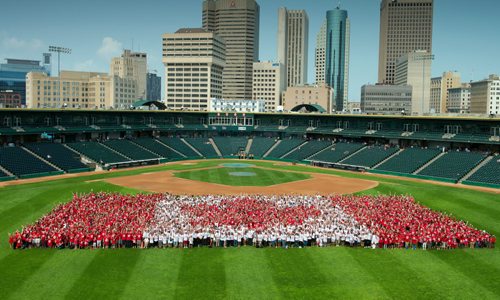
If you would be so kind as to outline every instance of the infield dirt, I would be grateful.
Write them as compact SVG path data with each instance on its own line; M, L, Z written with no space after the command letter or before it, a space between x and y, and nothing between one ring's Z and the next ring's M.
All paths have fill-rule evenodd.
M292 182L267 186L233 186L192 180L180 178L174 176L174 171L159 172L107 179L104 181L117 185L153 192L168 192L172 194L185 194L192 195L215 194L233 195L238 194L301 194L308 195L321 194L325 195L332 194L349 194L373 188L377 186L379 182L367 180L338 177L340 176L322 174L308 173L312 178Z

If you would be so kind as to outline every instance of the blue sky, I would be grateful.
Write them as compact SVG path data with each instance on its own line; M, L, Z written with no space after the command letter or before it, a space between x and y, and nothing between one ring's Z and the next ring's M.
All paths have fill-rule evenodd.
M161 33L173 32L182 27L201 27L201 0L173 1L169 0L117 1L70 1L52 0L46 1L20 0L16 1L5 1L1 4L2 14L0 21L0 59L11 58L41 59L41 53L47 50L49 45L60 45L74 49L72 53L61 58L61 69L99 71L108 72L110 58L120 54L125 47L147 52L149 69L163 75L163 66L161 62ZM433 50L436 57L432 67L433 76L437 76L448 70L460 71L463 81L482 79L493 73L500 73L500 42L497 23L500 0L435 0L434 17ZM376 82L378 68L379 0L342 0L340 6L348 11L351 22L351 46L349 96L350 100L359 100L361 84ZM261 9L260 38L260 60L276 60L277 10L282 6L292 9L306 9L310 19L309 42L309 82L314 82L314 50L316 36L327 10L336 8L338 1L314 0L258 0ZM58 67L54 63L53 71Z

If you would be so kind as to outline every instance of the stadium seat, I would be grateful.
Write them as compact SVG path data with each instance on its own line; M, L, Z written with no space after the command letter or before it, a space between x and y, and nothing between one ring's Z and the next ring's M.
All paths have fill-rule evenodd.
M389 148L382 146L369 146L352 156L341 162L342 164L358 166L362 166L370 168L374 166L395 153L400 149L396 148L389 147Z
M324 149L333 143L332 142L332 141L327 140L321 141L311 140L305 144L300 146L294 151L283 157L283 158L288 159L300 161L305 159Z
M39 159L23 149L19 147L2 147L0 150L0 165L10 172L18 176L35 174L40 173L55 172L57 170L43 161Z
M254 137L251 146L249 150L249 154L253 154L255 158L259 158L263 157L266 152L276 143L276 139L274 138L258 137Z
M200 152L204 157L209 158L213 158L218 157L218 155L215 150L213 146L208 139L209 138L185 138L186 141Z
M103 142L103 144L126 156L131 158L134 160L141 160L158 159L160 155L157 155L151 152L128 140L108 140Z
M10 177L9 175L1 170L0 171L0 180L4 179L5 178Z
M394 172L410 174L414 172L435 157L441 152L439 149L430 149L412 148L408 148L393 157L376 168L378 170Z
M201 156L197 153L182 141L181 138L175 137L160 137L158 140L162 143L179 152L183 154L187 157L198 158Z
M272 158L280 158L284 155L291 151L291 150L304 143L305 141L306 140L298 139L283 139L267 156L267 157Z
M41 157L65 171L67 171L88 168L88 166L82 163L79 155L65 147L64 145L56 143L32 143L30 144L25 144L24 146Z
M420 175L436 177L441 178L454 180L458 180L468 173L471 170L484 159L484 155L474 152L463 152L451 151L442 156L425 168L418 173Z
M102 164L125 162L131 161L131 159L124 156L116 152L109 149L101 144L97 142L77 142L66 144L70 147L85 156L97 163Z
M245 151L248 141L248 137L228 137L218 136L213 138L214 141L221 153L223 157L237 156L239 151L241 150Z
M337 143L333 145L307 159L311 161L331 163L336 163L341 160L362 148L365 145L358 143Z
M163 144L152 138L140 138L138 139L132 140L132 142L137 144L161 157L168 159L180 159L185 157L173 150Z
M468 178L467 181L473 182L493 184L500 185L500 156L496 155L489 162L484 165Z

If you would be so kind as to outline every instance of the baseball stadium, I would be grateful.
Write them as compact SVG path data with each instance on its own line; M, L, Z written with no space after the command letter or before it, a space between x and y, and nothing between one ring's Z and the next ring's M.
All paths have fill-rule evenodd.
M500 124L497 118L353 115L310 113L222 113L136 110L0 109L0 287L2 299L75 298L203 298L207 299L276 298L415 298L500 299L500 254L495 244L500 228Z

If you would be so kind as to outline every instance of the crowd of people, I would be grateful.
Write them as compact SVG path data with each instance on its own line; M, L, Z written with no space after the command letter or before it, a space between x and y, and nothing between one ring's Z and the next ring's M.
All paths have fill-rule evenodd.
M370 241L377 238L363 225L358 224L355 219L345 214L339 206L332 205L331 199L323 196L288 196L284 195L276 196L257 195L247 196L184 196L166 195L165 199L157 205L157 221L145 230L144 237L149 239L149 244L161 247L196 247L200 245L205 245L215 247L224 247L248 245L258 247L286 247L324 246L330 243L356 245L364 241Z
M196 196L161 194L124 195L113 193L93 193L84 195L75 195L71 202L57 206L53 211L33 224L9 235L9 241L13 249L38 247L82 249L86 248L157 247L161 248L224 247L236 247L240 246L298 248L310 246L357 246L377 248L399 248L446 249L462 247L494 247L495 237L451 216L434 211L417 203L410 196L356 196L246 195L232 196L214 195Z
M434 211L416 202L409 196L392 196L344 196L331 198L335 204L341 206L346 213L354 216L359 223L366 225L373 234L379 236L378 247L415 248L420 247L424 249L432 248L443 249L470 247L470 248L493 247L496 241L496 237L484 231L478 230L466 222L456 219L450 215Z
M164 196L160 194L150 194L124 195L116 193L91 193L83 195L74 195L72 201L57 206L49 214L44 216L36 222L9 236L9 241L14 249L33 247L64 248L91 248L129 246L130 247L142 244L142 233L144 228L154 219L156 203Z

